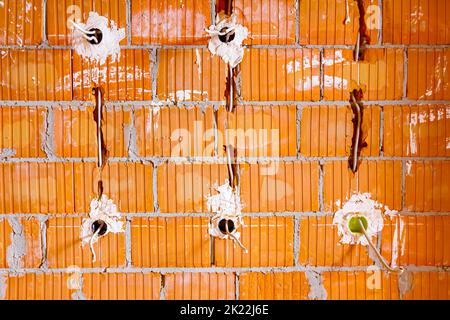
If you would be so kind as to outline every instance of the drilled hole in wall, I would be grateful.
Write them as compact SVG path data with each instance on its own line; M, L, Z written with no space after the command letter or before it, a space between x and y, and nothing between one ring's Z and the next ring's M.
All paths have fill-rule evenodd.
M233 221L229 219L221 219L218 224L218 227L220 231L224 234L232 233L235 229L235 225ZM227 226L228 228L228 233L227 230Z
M93 28L88 31L93 32L94 32L94 34L89 36L95 37L96 41L93 39L87 41L93 45L100 44L103 38L103 36L102 31L96 28Z
M98 231L98 235L101 236L102 236L107 233L107 228L108 228L106 223L102 220L96 220L96 221L92 223L92 232L95 233Z
M232 30L223 35L219 35L219 39L221 42L228 43L234 40L235 36L235 34L234 30ZM223 33L228 29L225 27L220 30L221 33Z

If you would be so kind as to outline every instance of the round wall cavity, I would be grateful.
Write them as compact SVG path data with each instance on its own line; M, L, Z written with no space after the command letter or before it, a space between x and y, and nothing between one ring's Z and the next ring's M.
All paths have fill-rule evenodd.
M228 43L234 40L235 36L235 32L236 31L232 30L223 35L219 35L219 40L224 43ZM228 28L225 27L220 30L221 33L226 32Z
M87 41L89 42L89 43L94 45L99 44L100 44L103 38L103 35L101 30L96 28L93 28L88 31L93 32L95 33L93 34L89 34L90 37L93 37L97 40L92 39Z
M98 235L101 236L103 236L107 231L107 224L103 221L101 220L97 220L92 223L92 232L95 233L98 231Z
M230 219L221 219L218 224L218 227L220 231L224 234L232 233L235 229L235 225L233 221Z

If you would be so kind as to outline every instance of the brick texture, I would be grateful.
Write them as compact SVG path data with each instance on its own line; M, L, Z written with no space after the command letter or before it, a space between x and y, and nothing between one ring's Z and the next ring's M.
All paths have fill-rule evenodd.
M448 300L450 296L449 283L449 272L414 272L409 275L408 280L409 287L402 293L402 298L406 300Z
M296 156L297 152L297 136L296 115L297 109L295 105L279 106L259 106L237 105L235 114L230 114L225 107L220 107L218 113L217 119L218 133L218 145L221 146L231 142L236 147L237 156L242 157L269 157ZM222 148L218 154L225 156L225 152Z
M26 274L17 275L11 274L6 277L6 285L5 300L70 300L75 292L76 290L69 288L68 283L70 276L68 273L39 273L37 274L30 273Z
M255 45L260 44L283 45L295 43L295 33L296 5L294 0L287 0L277 1L271 0L267 1L261 0L236 0L234 3L234 9L238 17L238 22L247 27L251 35L244 43Z
M1 82L9 85L3 85L0 94L0 100L53 100L57 101L62 100L72 100L72 81L71 54L70 50L48 49L34 49L30 50L12 49L1 50L2 54L0 74Z
M266 273L250 272L239 275L239 286L240 298L244 300L304 300L308 299L309 288L309 284L305 275L303 272L280 272Z
M41 235L40 222L34 218L24 218L12 217L7 219L0 219L0 237L1 241L0 250L0 268L16 267L27 268L38 268L42 262L43 258L42 240ZM20 252L18 248L22 245L20 241L23 241L24 251Z
M215 141L214 118L214 111L212 106L199 107L201 106L175 108L164 106L152 108L139 108L134 110L134 122L136 130L136 135L137 153L141 156L186 157L192 156L199 157L210 157L216 155Z
M9 0L0 2L0 299L77 299L100 300L223 299L349 300L449 299L450 233L450 47L450 0L362 0L321 0L231 0L237 22L248 28L249 36L243 43L243 58L230 75L226 62L208 50L209 36L205 29L225 16L227 1L191 0ZM398 214L383 217L383 229L372 239L389 265L406 269L402 275L386 273L368 246L342 244L332 217L354 193L370 193L370 197ZM102 64L84 59L73 49L71 20L85 22L93 10L125 30L125 37L120 43L120 58L115 61L110 57ZM217 194L216 188L230 180L226 145L232 145L233 188L242 204L242 224L237 231L246 252L231 239L221 239L210 235L211 212L206 203L209 196ZM103 180L103 193L115 203L125 230L108 234L93 245L98 259L94 263L89 244L82 245L81 226L90 213L90 203L98 194L98 179ZM354 89L360 90L363 109L360 140L364 143L355 173L349 168L356 119L350 100ZM98 146L93 87L101 87L104 94L101 127L107 156L103 168L98 168ZM360 55L354 55L358 38L367 41ZM233 89L233 110L229 111L230 84Z
M241 241L248 250L248 254L244 253L240 247L232 241L219 239L215 239L214 245L215 259L215 265L221 267L248 267L252 266L271 267L293 266L293 253L294 223L292 217L245 217L242 230Z
M187 1L179 3L169 0L159 1L153 0L149 1L141 0L131 1L132 33L132 43L137 45L154 44L186 45L199 44L206 44L208 39L204 29L208 27L211 23L210 18L210 2L206 0L196 1Z
M427 211L436 212L446 212L450 211L450 206L448 202L449 181L450 181L448 176L450 163L449 161L414 161L406 163L406 188L405 203L407 211L423 212Z
M327 272L323 273L323 285L327 293L327 300L399 300L398 280L396 275L390 275L376 269L367 272L357 271L352 271L348 272L344 271L332 272Z
M50 163L22 163L6 163L0 164L0 182L2 180L0 196L0 212L5 213L84 213L88 211L90 202L97 194L97 183L98 171L93 163L83 163L79 162L71 163L56 162ZM125 212L150 212L154 209L152 188L153 174L153 168L151 164L147 165L136 163L116 163L107 165L102 174L102 178L104 185L104 193L116 198L116 202L120 211Z
M10 156L22 158L38 158L45 157L46 155L42 147L44 142L43 135L45 132L45 124L47 112L47 109L43 107L18 107L14 108L2 107L0 109L1 116L0 135L0 144L1 142L0 152L5 153L5 150L11 150Z
M320 54L319 50L313 49L246 49L241 67L242 73L242 99L250 101L315 101L320 99Z
M18 1L4 1L0 7L0 45L37 45L41 43L42 39L42 2L38 0L25 1L27 0L20 0Z
M158 52L159 63L158 67L157 92L158 100L179 101L201 101L203 100L216 101L224 100L225 84L227 69L220 57L212 56L206 49L163 49Z
M245 206L243 211L258 212L266 212L270 211L274 212L287 211L318 211L318 193L319 165L315 162L266 162L256 163L252 162L241 165L241 196Z
M55 140L55 155L59 157L76 157L97 157L97 125L93 118L94 107L88 107L71 108L65 107L57 107L53 109ZM130 108L120 106L111 108L104 113L104 120L102 124L108 155L112 157L123 157L128 156L127 136L125 128L130 125L131 119L131 113Z
M119 28L125 27L126 23L126 0L71 0L67 1L50 0L46 1L47 19L47 38L50 44L55 45L70 45L73 26L68 20L82 21L86 21L89 15L89 12L94 11L114 21ZM122 42L123 44L126 40L125 38Z
M337 227L332 224L333 217L329 216L327 217L304 217L300 218L300 242L299 263L303 265L324 266L367 266L373 263L368 254L368 248L360 245L346 245L339 242L340 238L337 232Z
M165 292L167 300L231 300L235 299L235 276L231 273L175 273L165 275Z
M89 300L157 300L160 296L160 289L161 277L159 274L149 273L123 273L93 274L83 274L83 293L85 298Z
M111 234L104 238L100 238L93 246L97 257L96 263L92 261L92 255L88 244L82 245L81 238L81 226L83 219L80 217L67 217L65 218L49 218L47 225L47 258L49 267L54 268L67 268L73 266L92 268L93 267L124 267L126 263L125 258L125 233Z
M73 91L74 99L79 100L93 100L92 88L96 86L102 86L104 93L104 99L111 101L120 100L118 101L131 100L151 100L152 96L151 87L150 53L149 50L121 50L121 55L120 60L113 62L109 58L103 66L83 59L79 55L74 55L73 60Z
M300 134L301 138L300 145L300 154L305 156L316 157L329 157L344 156L349 154L351 149L353 128L352 120L354 116L351 110L346 106L312 106L310 107L302 107L301 112L301 123ZM380 129L380 107L376 106L368 106L364 109L363 124L363 134L368 147L362 149L362 156L378 156L380 152L380 139L379 135Z
M227 169L225 164L205 164L197 162L195 163L180 163L166 162L158 167L157 173L158 195L159 210L164 213L187 212L207 212L206 200L206 196L213 193L215 187L223 184L228 177Z
M132 248L132 259L133 265L141 267L205 267L209 266L211 262L210 253L210 238L208 234L208 219L201 217L178 217L174 218L133 218L131 226L131 236L132 240L135 244Z
M449 100L450 95L449 88L450 76L447 71L448 65L448 58L450 54L450 49L408 49L408 77L407 86L408 98L415 100Z
M357 174L353 175L349 169L347 161L335 161L331 162L326 162L323 167L324 177L324 210L333 212L349 199L354 192L368 192L372 195L373 199L388 206L392 210L402 210L402 163L399 161L366 161L362 162Z
M400 49L367 49L365 61L357 63L353 60L353 50L331 49L327 49L324 53L324 100L341 100L348 101L350 98L350 93L353 89L362 88L364 92L364 100L398 100L402 98L403 94L404 60L404 52Z
M384 106L384 154L387 156L396 156L411 157L415 156L424 157L448 157L449 153L447 146L450 136L450 117L447 116L450 111L448 106L444 105L422 105L418 106Z
M386 220L382 233L382 241L381 252L388 261L397 265L443 266L449 265L450 253L450 248L448 244L446 231L450 222L449 216L406 216L390 220Z
M450 4L449 0L433 0L419 4L405 0L398 1L392 0L383 1L383 39L385 43L396 44L420 44L429 45L448 44L450 40L450 31L448 23L449 15L448 7Z
M356 43L359 26L359 13L356 1L349 1L349 10L350 24L344 24L346 10L345 6L346 0L304 0L300 2L300 44L327 45L353 45ZM379 0L365 1L366 16L366 20L373 21L368 27L372 45L378 42L378 28L380 21L373 16L375 13L368 10L370 6L378 5Z

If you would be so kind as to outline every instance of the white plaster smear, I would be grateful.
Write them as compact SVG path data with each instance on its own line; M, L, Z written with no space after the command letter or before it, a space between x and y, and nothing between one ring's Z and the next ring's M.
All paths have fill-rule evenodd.
M398 212L394 210L391 210L387 207L371 199L370 193L358 193L353 195L334 215L333 224L338 227L338 233L341 237L340 242L344 244L360 244L365 246L369 245L366 238L361 234L355 234L351 232L348 226L350 219L354 217L365 217L368 223L366 231L370 239L383 229L383 214L388 216L392 219ZM339 206L339 202L335 204Z
M171 102L182 101L187 101L191 100L193 96L205 97L206 100L208 97L208 91L193 90L187 89L185 90L178 90L175 92L169 92L167 101L173 101Z
M83 32L76 28L73 29L72 37L73 35L72 43L76 52L85 59L95 61L104 64L108 56L111 56L112 62L116 62L116 59L120 59L120 49L119 42L125 38L125 28L118 29L114 21L111 21L109 28L108 24L108 20L106 17L102 16L95 12L90 12L86 23L76 23L85 30L90 30L94 28L99 29L102 33L102 41L98 44L92 44L87 41Z
M242 204L238 195L231 187L227 179L224 184L215 188L217 190L217 194L213 195L208 195L206 203L209 211L213 212L214 214L209 225L209 233L213 236L225 239L233 239L230 236L221 232L218 226L219 221L223 219L228 219L234 221L235 229L231 232L238 240L240 237L240 232L237 231L239 227L243 225L242 215L241 217Z
M0 147L0 160L2 159L6 159L12 157L14 157L16 155L16 151L15 149L5 148L1 149Z
M84 219L81 228L81 237L83 246L88 243L92 244L98 241L99 236L92 231L92 225L95 221L100 220L104 221L106 223L107 227L106 233L103 236L107 235L109 233L114 233L125 232L123 224L123 221L120 220L121 217L114 202L105 195L101 195L100 201L96 198L91 201L90 205L90 209L89 218ZM95 253L93 250L93 261L95 261Z
M242 61L244 53L244 50L241 43L248 37L248 28L236 23L236 14L221 20L217 14L216 21L217 21L216 25L211 25L209 28L205 30L211 37L208 44L208 48L212 54L220 56L222 60L233 68L237 66ZM233 40L227 43L223 42L219 39L219 35L227 34L226 32L222 33L220 31L225 28L227 30L234 31L235 36Z
M398 266L399 251L398 249L400 243L401 252L400 253L403 257L404 253L405 244L404 227L404 223L402 219L400 218L398 222L395 226L394 234L392 244L392 251L391 266Z

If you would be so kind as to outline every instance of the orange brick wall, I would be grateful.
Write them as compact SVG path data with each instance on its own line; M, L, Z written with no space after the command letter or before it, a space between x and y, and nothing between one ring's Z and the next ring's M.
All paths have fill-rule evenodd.
M205 29L215 20L217 0L186 1L126 0L5 0L0 9L0 299L450 299L450 123L450 0L365 0L371 38L364 62L354 62L353 49L358 34L359 16L356 0L349 0L350 24L344 25L346 0L233 0L238 21L248 28L251 36L244 41L245 54L237 76L237 105L233 113L226 112L227 65L208 51ZM385 259L407 268L401 276L380 271L364 246L341 245L333 219L337 201L344 202L353 192L370 192L374 199L400 212L398 217L384 220L384 229L377 235L377 245ZM105 91L106 106L102 123L109 160L103 171L104 192L114 200L123 216L127 232L102 238L95 246L98 260L93 264L89 247L81 247L80 226L95 193L97 144L91 91L96 78ZM205 200L215 183L223 184L228 175L223 145L227 140L237 151L239 190L245 208L241 239L250 252L245 253L230 241L211 238L208 231L209 216ZM126 37L121 43L121 60L99 66L82 60L71 48L67 19L75 14L84 20L93 9L126 29ZM348 93L359 86L364 90L366 142L359 171L355 175L347 168L353 128Z

